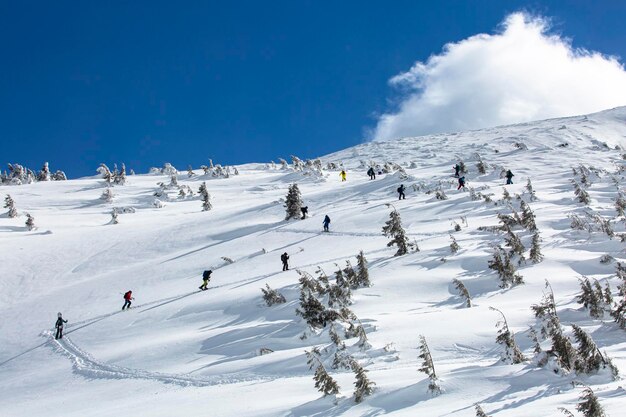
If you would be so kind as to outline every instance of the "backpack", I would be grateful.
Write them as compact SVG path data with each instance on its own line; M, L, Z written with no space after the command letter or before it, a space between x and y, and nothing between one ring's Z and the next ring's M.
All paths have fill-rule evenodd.
M132 291L131 293L131 291L127 291L124 295L124 299L127 300L131 298Z
M212 271L208 270L205 270L203 273L203 280L209 280L210 278L210 274L211 276Z

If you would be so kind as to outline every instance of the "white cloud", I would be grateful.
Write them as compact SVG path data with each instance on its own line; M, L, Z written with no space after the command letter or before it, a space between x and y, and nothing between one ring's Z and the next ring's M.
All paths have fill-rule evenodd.
M432 56L424 63L417 61L409 71L397 75L390 80L391 85L399 88L405 93L396 111L381 116L373 133L374 140L481 128L528 121L590 113L626 104L626 70L616 58L572 47L570 40L549 32L549 24L547 20L522 13L513 13L506 18L499 33L476 35L456 43L446 44L441 54Z

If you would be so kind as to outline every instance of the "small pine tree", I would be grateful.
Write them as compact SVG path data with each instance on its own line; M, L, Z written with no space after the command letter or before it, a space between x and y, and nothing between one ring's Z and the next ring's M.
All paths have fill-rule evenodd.
M597 319L603 318L604 312L604 294L602 288L596 279L593 285L587 276L583 276L579 281L581 289L581 293L576 297L576 301L581 304L588 310L591 317Z
M424 373L429 376L429 381L428 390L431 394L436 395L441 394L442 390L439 384L439 381L435 371L434 365L430 351L425 338L423 335L419 335L420 343L420 347L419 345L420 353L418 357L423 360L419 371Z
M576 409L582 413L584 417L605 417L606 415L603 408L594 392L590 387L586 386L582 393L580 397L581 402L577 404Z
M368 287L372 284L370 282L367 261L362 250L361 250L357 256L356 286L357 288L362 287Z
M576 352L569 338L563 333L560 321L557 314L553 291L551 286L546 279L546 287L550 292L544 292L541 303L536 305L531 306L536 318L542 319L543 323L541 332L543 336L549 336L552 342L551 350L547 351L548 355L555 357L561 368L567 371L573 370L576 359Z
M615 202L615 206L617 213L618 216L622 217L626 217L626 212L625 214L626 206L626 198L623 193L619 192Z
M616 272L617 278L621 280L621 282L618 286L618 296L622 298L616 302L610 314L622 329L626 329L626 265L618 262L616 266Z
M356 360L351 360L351 368L355 375L355 390L354 395L356 403L360 403L367 396L371 395L374 389L375 383L371 381L367 378L366 371Z
M482 159L479 159L479 160L476 166L479 174L485 174L487 166L486 165Z
M483 410L480 405L477 404L475 405L476 417L489 417Z
M410 244L401 223L401 219L399 213L394 209L390 214L390 218L382 229L383 235L393 239L386 245L389 247L396 245L398 249L394 256L399 256L407 254L412 244Z
M17 217L18 214L16 209L15 206L14 200L12 198L8 193L5 198L5 203L4 208L8 208L8 210L7 214L9 218L13 218Z
M339 393L339 386L335 380L330 375L325 368L320 358L320 348L314 347L311 352L305 351L307 358L307 363L310 369L316 368L314 376L315 387L326 396L329 395L335 395Z
M51 179L50 174L49 166L48 162L45 162L42 168L37 177L38 182L39 181L48 181Z
M533 232L537 232L537 227L535 221L535 216L528 204L527 204L522 200L520 204L522 211L521 220L522 224L528 231Z
M507 233L504 238L505 242L505 246L511 248L509 256L516 254L522 257L525 250L525 248L519 236L516 234L507 226Z
M472 307L470 294L463 282L455 278L454 280L453 278L453 283L459 294L465 301L465 305L469 308Z
M112 191L111 188L106 188L103 192L100 198L102 200L109 203L112 202L114 196Z
M121 170L114 175L113 178L114 183L118 185L124 185L126 181L126 168L124 163L122 163Z
M113 175L107 165L103 163L102 162L97 170L97 172L101 174L102 177L108 185L111 183L113 179Z
M286 201L284 206L286 209L286 215L285 220L296 219L301 219L301 209L302 205L301 194L297 184L292 184L289 188L286 198Z
M590 373L598 371L601 367L605 366L606 360L589 334L584 331L581 327L572 323L572 327L575 340L578 344L577 352L577 356L575 364L575 368L578 373Z
M195 172L194 174L193 169L191 165L188 165L187 169L188 173L188 178L190 178L194 176L195 176Z
M507 288L514 285L519 285L524 283L523 278L520 274L518 274L514 264L511 260L509 253L502 248L498 246L494 248L494 252L492 260L488 261L488 267L497 272L500 279L500 288Z
M282 294L275 290L271 288L266 283L266 288L260 288L263 293L263 298L266 303L268 307L272 306L276 304L281 304L286 302L285 298Z
M503 361L514 364L518 364L523 362L525 358L514 338L514 334L509 328L507 320L502 311L493 307L489 307L490 310L499 312L502 318L495 324L498 331L496 339L496 343L503 345L505 349L505 353L503 357Z
M202 207L203 211L208 211L212 209L212 205L210 201L211 196L208 192L206 185L206 182L204 182L200 185L199 189L199 193L201 197L202 201Z
M527 180L526 189L530 196L530 201L537 201L538 199L533 188L532 184L530 179Z
M537 232L533 234L530 252L529 257L533 263L538 263L542 261L543 260L543 256L540 249L540 241L541 241L540 237L539 232Z
M578 201L583 204L588 205L591 201L590 197L586 190L580 186L581 185L574 181L573 183L574 185L574 189L575 197L576 195Z
M26 226L29 231L31 231L35 229L34 217L32 216L28 213L26 213L27 219L25 223Z
M118 218L118 213L116 208L114 208L111 212L111 219L109 223L110 224L117 224L119 223Z
M456 254L460 248L460 247L457 242L453 235L450 234L450 238L452 242L450 244L450 249L452 254Z
M511 197L510 194L506 188L503 188L503 195L502 199L506 201L511 201Z
M323 304L315 297L315 293L319 284L310 276L299 271L301 276L300 281L300 299L299 297L300 306L296 310L296 314L304 319L311 328L321 328L326 326L328 314Z
M459 165L460 169L459 170L461 174L467 174L468 172L467 168L464 162L461 160L460 162L459 160Z

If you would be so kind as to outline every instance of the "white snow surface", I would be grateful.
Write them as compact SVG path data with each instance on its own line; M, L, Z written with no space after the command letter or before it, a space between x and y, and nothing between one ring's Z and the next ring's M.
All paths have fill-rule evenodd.
M626 374L626 335L607 314L603 320L593 319L576 300L581 275L610 283L616 296L615 262L599 263L605 253L624 262L624 243L603 233L572 230L567 215L592 211L612 220L616 233L624 232L624 222L618 219L613 203L624 184L622 149L626 149L626 107L595 114L459 133L367 143L321 158L323 162L343 163L349 179L341 183L338 170L325 170L322 178L259 164L237 166L241 175L214 179L197 170L191 179L182 171L177 180L195 190L206 180L214 209L203 213L199 197L180 199L173 189L161 209L153 206L157 181L169 183L169 176L130 175L126 185L112 187L114 198L111 204L99 199L106 184L98 177L0 188L15 200L19 218L0 217L0 416L376 416L474 416L477 403L491 416L557 416L561 406L574 411L582 388L571 383L576 380L591 386L610 416L622 416L626 403L623 381L613 381L606 371L591 375L554 373L551 366L537 367L527 331L539 323L529 306L541 302L546 278L553 286L561 323L569 335L572 322L583 327ZM372 287L354 290L351 308L364 325L371 349L356 348L357 338L344 341L377 388L360 404L354 403L354 373L327 368L340 385L340 395L330 398L317 391L304 352L315 346L331 346L327 329L313 333L296 313L299 293L297 268L313 274L319 265L330 275L348 260L354 265L360 249L367 257ZM515 184L506 186L516 206L515 193L529 203L541 234L543 263L524 262L519 268L526 284L500 289L497 275L487 267L494 244L502 244L503 235L477 229L498 224L497 213L511 213L502 198L505 180L500 177L502 168L513 170ZM501 309L529 361L514 366L501 361L503 348L495 343L497 315L489 306ZM380 230L395 207L411 241L417 241L420 251L397 257ZM427 340L444 393L436 397L427 392L428 378L419 371L419 334ZM283 203L289 184L298 183L310 218L286 221ZM594 169L588 189L592 201L587 207L576 200L571 182L579 165ZM490 196L494 202L472 201L468 191L457 191L452 166L461 159L468 166L467 186ZM399 173L382 174L370 181L359 161L404 165L408 178ZM266 283L284 294L288 303L267 307L260 294ZM451 281L460 278L471 292L473 307L466 309ZM52 337L58 311L68 320L62 341ZM137 212L119 214L119 224L109 224L112 207L133 207ZM208 291L198 291L203 269L214 270ZM122 312L122 293L133 289L133 309ZM290 253L290 271L281 271L280 253ZM24 213L33 214L37 228L27 232ZM531 202L525 185L530 178L538 199ZM331 233L322 233L322 218L331 216ZM397 201L396 187L406 184L406 200ZM450 233L460 245L458 254L450 254ZM486 174L477 174L478 156L489 166ZM443 188L449 199L437 200L431 190ZM527 243L530 234L518 229ZM260 356L260 348L274 350ZM463 227L454 232L454 221Z

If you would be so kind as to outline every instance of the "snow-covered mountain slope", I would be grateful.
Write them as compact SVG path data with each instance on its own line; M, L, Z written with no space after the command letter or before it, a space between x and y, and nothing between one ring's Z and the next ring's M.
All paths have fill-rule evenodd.
M178 189L171 188L162 208L153 207L158 182L170 183L167 175L130 175L125 186L113 186L113 203L99 199L106 186L100 177L0 188L1 195L11 194L21 215L16 218L0 217L0 416L288 416L369 415L473 416L476 403L492 416L559 416L558 406L574 410L582 389L574 380L591 386L610 416L619 416L626 403L622 381L613 381L607 369L593 374L555 373L553 363L537 366L528 326L540 327L529 306L541 302L547 278L554 291L558 314L566 334L571 336L571 324L582 326L622 372L626 374L626 334L606 313L604 319L592 319L576 300L582 275L609 283L617 297L616 261L624 260L624 242L599 231L572 230L569 215L609 218L616 234L624 232L624 221L616 214L615 201L624 184L622 149L626 148L626 107L597 114L453 134L363 144L322 158L322 162L344 163L349 179L341 183L338 171L324 169L322 177L254 163L238 167L240 175L215 179L198 170L192 179L181 171L177 183L196 189L206 180L214 209L203 213L199 197L177 198ZM314 333L295 312L299 305L298 269L314 275L319 266L330 276L349 261L354 265L361 249L367 258L372 286L353 290L351 308L366 331L368 345L359 348L359 338L344 340L347 350L377 386L359 405L353 400L354 374L348 369L333 369L329 327ZM497 274L487 267L495 245L504 245L505 235L488 229L499 224L497 215L520 211L521 199L533 210L541 239L542 263L522 262L518 270L526 283L501 290ZM319 345L328 370L340 387L340 395L325 397L315 389L304 351ZM418 244L420 251L395 257L381 231L392 209L398 210L410 241ZM501 309L527 360L513 366L502 361L503 347L495 343L499 314L488 307ZM444 394L429 395L427 376L419 371L419 335L426 338ZM311 218L285 221L284 198L291 183L298 183ZM457 190L452 168L460 159L468 166L467 187L488 198ZM369 181L362 164L396 163L403 167ZM260 290L266 284L282 293L288 302L267 308ZM59 310L69 320L63 340L55 341L51 331ZM586 206L577 200L571 180L580 183L585 175L591 202ZM466 308L451 280L462 280L472 296L473 307ZM214 270L208 292L198 291L203 269ZM136 212L119 214L119 224L109 224L111 208L132 207ZM122 294L130 288L136 298L132 309L122 312ZM518 226L514 231L526 246L527 259L532 233ZM514 185L503 186L502 169L512 169ZM289 252L291 270L282 272L280 254ZM37 230L25 230L25 212L34 216ZM407 185L407 200L398 201L396 190L400 183ZM331 233L322 233L322 218L331 216ZM451 234L461 247L455 255L450 252ZM533 200L525 186L529 178L538 199ZM476 170L480 159L487 165L485 175ZM511 197L510 205L502 198L505 187ZM436 199L437 190L448 198Z

